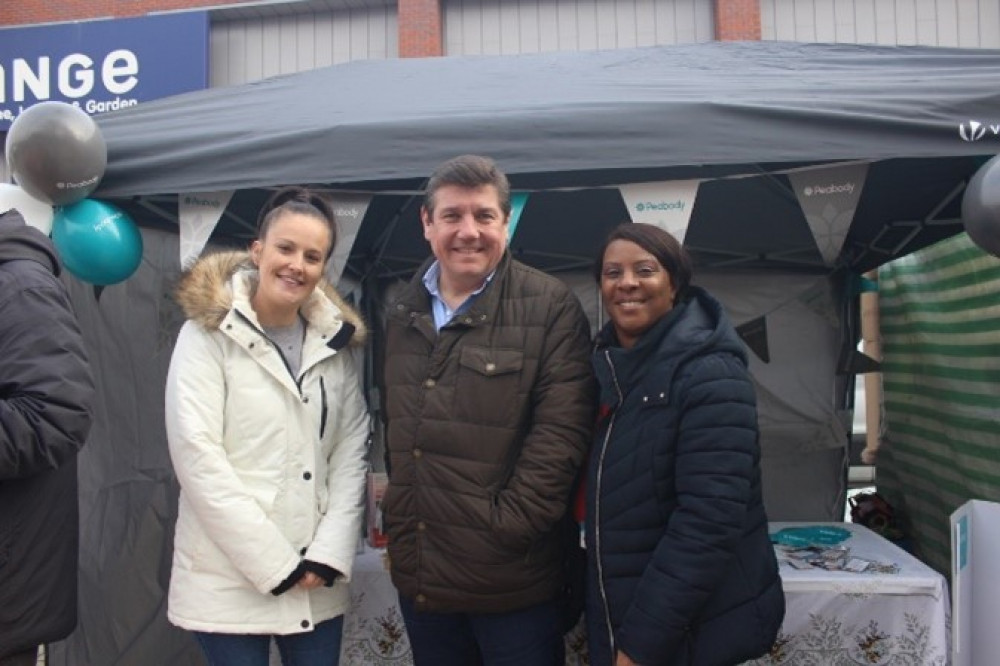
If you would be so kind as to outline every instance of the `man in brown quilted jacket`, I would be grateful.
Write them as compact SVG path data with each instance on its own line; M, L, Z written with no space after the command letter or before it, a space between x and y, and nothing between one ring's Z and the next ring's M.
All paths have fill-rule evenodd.
M508 180L490 158L463 155L440 165L430 179L421 213L422 229L433 253L389 310L384 377L390 482L383 504L392 572L417 666L551 666L562 661L561 599L567 528L565 519L574 481L587 452L592 421L594 385L589 362L589 324L577 299L561 281L513 260L507 249L511 205Z

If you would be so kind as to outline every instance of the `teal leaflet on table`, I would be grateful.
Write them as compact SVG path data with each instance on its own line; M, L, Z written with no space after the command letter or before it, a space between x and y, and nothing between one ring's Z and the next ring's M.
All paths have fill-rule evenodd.
M796 547L827 546L835 545L850 537L850 532L846 529L834 526L818 526L803 526L784 528L770 534L770 540L774 543L786 546Z

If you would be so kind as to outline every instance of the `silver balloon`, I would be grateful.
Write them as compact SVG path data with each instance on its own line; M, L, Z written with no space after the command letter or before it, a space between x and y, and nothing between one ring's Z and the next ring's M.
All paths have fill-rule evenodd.
M1000 154L987 162L974 174L964 193L961 206L963 223L966 231L975 244L992 255L1000 257Z
M23 190L36 199L55 205L65 205L84 199L95 190L104 174L107 163L107 151L104 139L97 125L92 118L76 106L61 102L50 101L33 105L21 113L10 126L6 141L6 159L12 174Z

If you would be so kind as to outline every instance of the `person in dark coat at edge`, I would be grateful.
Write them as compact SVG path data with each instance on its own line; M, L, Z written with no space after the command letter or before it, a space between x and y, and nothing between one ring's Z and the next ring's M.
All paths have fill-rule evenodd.
M91 425L94 388L83 339L64 285L59 280L60 264L51 241L38 230L25 224L19 213L0 214L0 666L34 666L39 645L63 639L73 631L77 621L78 508L76 455L86 440Z
M733 665L769 652L784 617L785 602L762 500L756 400L743 346L719 302L702 288L690 285L692 263L673 235L653 225L626 223L613 230L599 253L594 273L610 320L597 337L592 361L600 384L599 417L587 475L586 532L588 563L587 625L591 664L627 666Z

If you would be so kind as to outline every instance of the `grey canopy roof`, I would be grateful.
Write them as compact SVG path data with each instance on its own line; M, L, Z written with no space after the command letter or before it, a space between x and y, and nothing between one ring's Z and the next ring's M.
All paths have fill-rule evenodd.
M127 200L138 196L231 189L250 191L290 183L387 193L377 198L366 218L415 218L415 202L389 193L419 189L435 165L462 152L489 154L510 174L514 189L533 190L519 234L558 238L558 250L569 250L580 234L528 229L533 207L576 219L600 216L595 234L628 216L615 191L600 188L621 183L694 178L705 179L692 217L689 238L718 245L716 255L783 253L812 241L784 174L801 166L838 161L873 161L845 253L845 263L863 269L961 230L957 216L962 185L985 159L1000 150L1000 137L989 130L976 141L965 141L958 131L961 123L1000 124L1000 51L760 42L715 42L623 50L526 55L358 61L227 88L214 88L147 103L97 118L109 148L108 168L95 197ZM235 196L231 212L251 220L261 193ZM396 250L380 253L394 256L416 243L415 257L427 253L414 229ZM378 229L363 231L356 252L364 252L366 234L385 239ZM597 235L585 234L580 244L592 247ZM582 188L572 197L559 188Z

